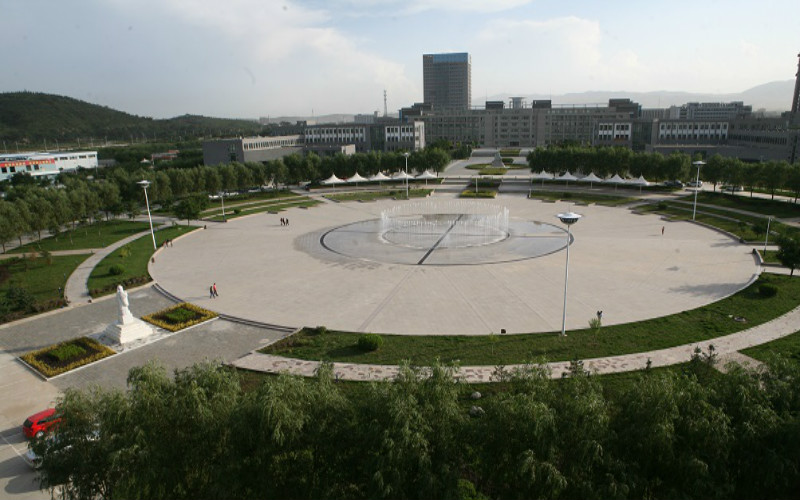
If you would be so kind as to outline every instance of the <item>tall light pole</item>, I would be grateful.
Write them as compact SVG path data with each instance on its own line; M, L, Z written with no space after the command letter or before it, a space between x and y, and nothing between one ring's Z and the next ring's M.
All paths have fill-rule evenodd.
M700 167L706 164L705 162L699 160L692 163L697 166L697 174L695 186L695 191L693 211L693 215L692 219L694 222L696 214L697 198L700 187L699 179L699 175Z
M566 336L565 330L566 310L567 301L568 279L569 258L569 254L571 235L570 229L572 224L576 223L582 216L573 212L559 213L557 217L567 226L568 230L566 244L566 256L565 277L564 296L562 318L562 326L561 335L562 337Z
M152 240L155 251L157 248L156 242L155 240L153 228L151 215L149 205L149 201L147 193L147 189L151 183L147 180L143 180L136 183L143 187L146 200L146 204L149 222Z
M220 192L221 201L222 209L223 222L227 222L226 219L225 209L224 204L224 198L225 192L224 190Z
M764 247L764 257L766 256L768 241L770 224L773 217L769 215L768 219L768 223L766 231Z
M409 196L409 189L408 168L408 161L409 153L404 151L403 155L405 159L406 189L407 200L410 199Z

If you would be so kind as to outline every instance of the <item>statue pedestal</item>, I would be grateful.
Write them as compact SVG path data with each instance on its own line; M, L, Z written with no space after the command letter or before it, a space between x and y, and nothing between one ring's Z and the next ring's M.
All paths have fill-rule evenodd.
M132 317L132 321L128 320L124 324L118 321L110 325L104 330L104 335L109 339L121 345L150 336L153 332L153 328L143 321Z

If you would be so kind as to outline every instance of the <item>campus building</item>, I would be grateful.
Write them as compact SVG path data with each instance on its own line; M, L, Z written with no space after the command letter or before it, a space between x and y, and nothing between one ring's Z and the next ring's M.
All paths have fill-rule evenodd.
M80 168L91 168L96 169L98 166L97 151L80 151L78 152L31 152L0 155L0 182L5 180L18 173L25 173L35 177L44 176L54 176L66 171L74 171Z
M203 159L205 165L211 165L226 164L232 162L263 162L278 159L291 154L302 152L303 142L301 135L265 137L259 136L255 137L224 139L203 142Z
M424 103L429 105L436 110L468 110L471 105L471 56L467 53L445 53L441 54L423 54L423 95Z

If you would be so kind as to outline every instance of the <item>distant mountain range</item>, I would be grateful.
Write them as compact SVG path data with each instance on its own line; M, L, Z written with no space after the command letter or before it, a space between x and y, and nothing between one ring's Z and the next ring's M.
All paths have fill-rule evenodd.
M488 101L503 101L507 103L510 97L523 97L529 102L533 100L551 100L554 105L567 104L606 104L610 98L629 98L638 103L644 108L664 108L674 105L678 106L690 102L720 102L743 101L745 105L751 105L754 111L763 110L769 112L781 112L789 110L791 106L795 80L785 80L772 82L760 85L741 92L728 94L696 93L673 91L634 92L622 91L593 91L555 95L533 94L500 94L489 96ZM473 106L483 106L486 98L478 100L473 99Z
M79 140L88 142L119 141L150 140L173 141L198 137L242 135L254 135L263 132L265 128L253 120L239 120L212 118L194 115L186 115L163 120L137 116L68 97L34 92L0 93L0 136L8 150L10 143L37 144L45 140L65 142Z

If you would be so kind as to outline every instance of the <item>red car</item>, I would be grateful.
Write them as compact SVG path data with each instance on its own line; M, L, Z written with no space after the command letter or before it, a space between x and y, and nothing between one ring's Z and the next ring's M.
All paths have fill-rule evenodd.
M61 416L57 414L55 408L50 408L34 414L27 418L23 424L23 434L28 438L41 437L61 422Z

